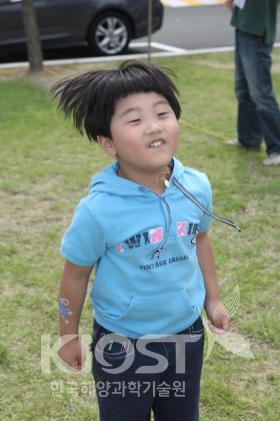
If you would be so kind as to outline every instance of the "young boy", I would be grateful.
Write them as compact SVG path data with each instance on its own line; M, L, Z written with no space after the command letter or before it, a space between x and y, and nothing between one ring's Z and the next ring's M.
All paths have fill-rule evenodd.
M204 341L201 316L202 306L216 331L227 330L229 326L228 317L221 304L213 256L207 231L211 215L234 227L231 222L212 214L211 188L206 175L196 170L184 167L174 156L178 142L181 109L176 96L177 90L170 78L158 68L152 65L130 62L115 70L93 71L58 83L52 90L60 97L60 107L67 117L72 116L76 127L81 133L85 131L89 139L96 141L108 155L117 160L114 164L95 176L91 183L88 196L82 199L76 209L71 224L64 236L61 247L65 262L60 288L60 332L62 343L59 355L68 366L80 370L83 364L81 344L79 338L79 322L90 275L94 268L95 276L91 294L94 310L93 340L91 347L93 354L93 374L95 379L101 421L147 421L153 409L155 421L198 420L199 389ZM67 334L75 335L69 343L63 338ZM162 394L162 385L168 386L169 394ZM182 397L178 391L180 387L184 392Z

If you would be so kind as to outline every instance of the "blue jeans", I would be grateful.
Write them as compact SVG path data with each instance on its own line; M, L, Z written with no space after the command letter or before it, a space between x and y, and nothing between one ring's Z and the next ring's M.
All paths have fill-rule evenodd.
M271 57L272 47L264 43L263 37L257 36L241 31L237 29L235 34L236 38L235 61L236 76L235 79L235 89L238 102L238 119L237 123L238 137L239 142L248 148L260 146L263 137L266 144L268 156L275 153L280 153L280 110L273 89L271 73L272 58Z
M91 348L92 354L92 372L94 377L101 421L150 421L152 410L154 414L155 421L199 421L199 403L200 381L203 358L204 334L204 328L200 316L192 326L179 333L154 340L142 338L138 340L115 334L112 342L112 333L102 327L94 320ZM117 370L117 373L107 373L104 368ZM139 343L147 349L140 348Z

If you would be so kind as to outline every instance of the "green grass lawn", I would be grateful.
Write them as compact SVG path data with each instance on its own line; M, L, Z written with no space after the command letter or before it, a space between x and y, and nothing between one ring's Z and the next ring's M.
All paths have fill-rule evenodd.
M50 335L51 347L57 339L57 294L63 260L59 253L60 240L70 220L77 201L87 193L87 186L92 175L111 162L100 149L75 133L70 122L65 122L52 101L44 84L41 88L29 78L8 78L0 83L0 203L0 260L0 420L98 420L96 401L90 372L80 375L63 373L52 363L50 373L42 373L40 367L41 335ZM157 63L172 68L176 73L183 113L179 148L177 156L184 164L206 172L212 183L216 212L236 221L242 229L242 234L214 221L210 230L223 297L230 296L237 285L240 290L240 304L232 321L232 331L249 340L255 359L248 359L232 354L216 343L210 356L204 364L201 397L201 421L242 420L274 421L279 408L279 339L280 335L279 312L279 226L280 168L265 168L260 163L265 157L265 149L260 153L232 149L222 144L222 138L235 138L235 121L236 105L233 90L232 54L206 56L158 59ZM90 300L86 299L81 324L81 334L91 335L92 313ZM273 75L278 98L280 98L279 50L274 52L276 67ZM67 66L65 73L76 72L76 67ZM47 85L53 81L50 75Z

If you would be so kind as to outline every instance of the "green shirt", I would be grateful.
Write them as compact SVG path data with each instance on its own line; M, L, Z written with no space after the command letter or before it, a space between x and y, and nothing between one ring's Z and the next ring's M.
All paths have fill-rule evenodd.
M247 0L243 9L236 7L234 9L231 21L231 25L242 31L247 32L251 34L259 36L264 36L265 44L273 44L275 37L276 33L277 17L277 8L280 0Z

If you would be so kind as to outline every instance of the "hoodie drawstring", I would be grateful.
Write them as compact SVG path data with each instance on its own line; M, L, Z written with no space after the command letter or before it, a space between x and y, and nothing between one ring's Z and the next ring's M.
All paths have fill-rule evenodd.
M172 177L172 181L176 188L180 191L200 209L205 213L214 219L234 228L235 229L239 232L241 232L241 230L238 225L237 225L232 221L217 215L209 210L196 199L196 197L191 194L175 177ZM162 243L159 248L158 248L153 252L151 257L154 258L155 255L158 259L160 256L160 254L167 241L168 234L167 234L165 239ZM159 196L160 201L161 199L161 204L164 203L168 211L169 226L170 226L171 220L170 213L170 209L167 203L163 198Z
M171 213L170 208L168 204L164 198L160 196L158 196L162 207L165 219L166 228L166 232L165 241L164 239L160 246L160 247L155 250L152 254L151 258L154 258L155 254L156 255L158 259L160 256L160 254L167 241L171 224ZM168 213L168 221L166 221L166 215L164 209L163 204L165 205Z
M172 181L178 190L179 190L189 199L199 208L205 213L215 219L230 226L234 228L239 232L241 232L241 229L232 221L222 217L215 214L210 211L195 198L178 180L174 177L173 176Z

